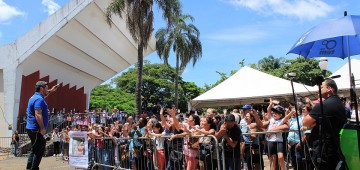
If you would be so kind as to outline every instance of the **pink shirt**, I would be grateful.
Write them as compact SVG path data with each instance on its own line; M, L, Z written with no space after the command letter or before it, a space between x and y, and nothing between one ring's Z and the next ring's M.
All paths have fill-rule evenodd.
M189 145L188 144L190 141L191 143L191 138L187 137L184 138L183 154L190 157L196 157L198 154L198 149L191 149ZM195 132L196 129L199 129L199 126L197 125L193 128L189 128L191 127L187 124L184 124L185 128L187 128L191 133Z

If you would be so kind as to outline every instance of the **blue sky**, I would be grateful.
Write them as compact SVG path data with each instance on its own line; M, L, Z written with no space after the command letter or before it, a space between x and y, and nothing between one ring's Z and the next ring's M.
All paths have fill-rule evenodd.
M360 0L244 0L182 0L183 8L183 13L190 14L195 18L195 24L201 33L201 38L203 49L203 55L193 68L190 63L182 75L185 81L192 81L202 87L205 83L209 84L213 84L220 78L216 71L228 73L232 70L236 70L240 69L239 61L245 58L245 65L256 63L261 59L270 55L277 57L283 57L287 59L293 59L298 56L292 54L286 55L288 51L299 38L304 33L312 27L323 22L328 19L338 18L343 16L343 11L347 10L349 15L360 15L359 8L360 4ZM0 0L0 45L6 44L12 42L70 1L68 0ZM329 60L329 70L334 72L348 61L345 59L333 58ZM155 31L159 28L165 26L160 15L156 15L154 25ZM145 58L153 63L163 62L158 59L156 52ZM351 57L360 59L360 55ZM174 55L170 59L174 61ZM169 62L173 65L175 62Z

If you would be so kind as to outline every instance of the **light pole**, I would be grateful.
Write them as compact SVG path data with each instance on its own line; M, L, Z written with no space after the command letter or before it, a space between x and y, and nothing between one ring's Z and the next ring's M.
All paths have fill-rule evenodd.
M326 57L321 57L319 61L319 66L322 72L323 77L325 77L328 64L328 61Z
M302 139L300 128L300 125L298 115L298 104L296 98L296 96L294 90L293 80L296 76L296 73L292 72L293 73L288 73L284 76L287 77L289 79L290 79L292 90L293 98L295 105L295 111L296 117L295 115L296 119L298 128L298 132L300 141L300 146L303 147L304 147L304 146L301 139ZM300 162L298 163L302 163L304 162Z
M328 67L328 62L327 58L323 57L321 57L319 61L319 66L321 70L322 74L322 77L320 78L318 78L317 83L319 91L320 105L321 115L320 113L319 120L319 139L320 137L319 144L320 152L322 152L322 138L323 140L322 132L323 118L325 117L323 109L323 104L321 90L321 86L322 82L324 79L326 73L327 65ZM321 169L322 160L321 156L316 160L319 166L319 169ZM322 154L323 153L319 154L322 155Z

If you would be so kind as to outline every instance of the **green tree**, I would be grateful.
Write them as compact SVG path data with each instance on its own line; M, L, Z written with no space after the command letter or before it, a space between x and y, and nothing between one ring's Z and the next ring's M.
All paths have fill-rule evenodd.
M157 41L156 45L158 56L159 54L160 59L164 60L164 64L168 64L169 53L172 49L176 56L176 65L175 88L175 104L178 108L178 99L179 93L178 87L179 81L178 81L180 74L180 70L183 70L190 61L195 65L197 60L201 57L202 53L202 46L199 38L200 34L199 30L192 24L187 24L187 19L192 21L195 19L190 15L174 15L174 20L173 24L166 28L162 28L157 31L156 34Z
M153 10L153 6L154 2L157 4L160 10L163 14L163 18L166 20L168 25L171 25L172 21L172 16L180 13L181 7L179 0L112 0L106 10L106 18L109 25L111 26L112 22L111 18L113 14L119 15L122 18L123 13L125 13L126 23L128 30L129 28L130 33L134 40L138 45L138 62L137 67L138 71L136 87L136 105L137 113L140 114L141 112L141 93L142 81L143 59L143 53L147 46L153 31L153 21L154 17Z
M231 73L230 76L229 76L225 73L224 73L217 71L215 72L220 75L220 79L218 80L213 84L205 84L204 87L204 92L208 91L209 90L218 85L227 79L227 78L231 76Z
M277 69L280 68L283 63L284 58L275 58L271 55L269 56L264 58L260 60L259 60L258 64L258 68L260 71L267 72L271 70Z
M203 90L199 87L193 82L183 82L182 84L181 82L182 92L179 96L179 108L183 111L187 109L188 103L187 102L195 98L201 94Z
M106 85L102 85L98 86L91 91L90 100L90 108L93 109L100 110L104 109L109 110L113 108L114 107L116 107L121 110L125 110L128 112L134 112L135 110L135 95L130 93L128 93L117 88L113 88L110 84L104 84Z
M321 71L318 65L319 61L315 59L306 59L302 57L299 57L295 59L290 59L286 60L281 58L275 58L271 56L261 59L258 63L262 64L259 66L251 63L250 68L257 69L264 72L281 78L285 78L285 74L292 72L295 72L297 75L293 80L300 83L308 85L315 85L317 77L322 75ZM204 85L204 92L205 92L211 89L227 79L227 78L236 73L233 69L228 77L227 73L217 72L220 76L220 79L213 84L207 85L209 84ZM330 76L332 72L327 71L325 76Z
M302 57L297 57L296 59L290 60L284 60L284 61L281 67L273 70L266 71L267 73L281 78L285 78L285 74L292 72L295 72L297 76L293 79L296 82L302 83L308 85L315 85L316 76L317 77L322 75L321 71L319 67L319 61L315 59L306 59ZM325 76L327 76L331 75L331 71L327 71Z
M160 104L170 106L168 105L174 104L174 88L175 70L174 68L164 64L152 64L148 61L144 60L143 79L143 85L142 89L144 96L148 98L148 107L152 107L152 104L156 104L160 101ZM187 106L187 101L197 96L201 93L201 88L197 87L194 82L184 82L179 75L179 109L186 110ZM132 94L135 93L136 89L135 87L136 81L134 80L137 74L137 69L131 68L120 76L114 79L112 83L118 88L125 92Z

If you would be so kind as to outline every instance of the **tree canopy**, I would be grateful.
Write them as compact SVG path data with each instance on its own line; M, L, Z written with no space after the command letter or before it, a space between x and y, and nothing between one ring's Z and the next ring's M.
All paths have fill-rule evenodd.
M195 19L190 15L175 15L173 24L166 28L162 28L157 31L156 34L157 41L156 45L158 56L159 54L160 59L164 60L164 64L168 64L168 60L170 51L172 48L176 56L176 75L180 75L181 71L179 70L183 70L189 62L192 61L194 66L197 60L201 57L202 53L202 47L200 39L200 33L198 29L191 23L187 23L187 20L193 21ZM175 104L178 108L178 76L175 76Z
M107 23L111 26L113 21L111 20L113 14L115 14L122 18L125 13L126 25L133 39L138 45L137 47L138 51L137 59L138 63L137 66L138 71L137 75L136 90L135 92L136 96L136 109L138 114L142 113L141 112L142 79L143 61L144 49L146 49L150 40L152 34L154 18L153 5L157 4L159 11L163 14L162 17L166 22L168 26L172 23L174 17L173 16L181 13L181 6L180 1L176 0L116 0L112 0L106 9L106 19Z
M152 104L170 105L174 104L174 83L176 74L174 68L170 66L162 64L152 64L148 61L144 61L143 78L143 84L142 88L143 96L148 99L148 107L152 107ZM201 94L201 88L197 86L194 82L187 82L183 81L181 76L179 76L179 105L178 107L182 110L187 110L187 101ZM127 93L133 94L135 91L136 78L137 74L137 69L131 68L126 72L112 81L115 87Z
M115 106L126 111L135 112L135 99L137 69L135 64L135 67L130 68L120 76L112 80L113 83L99 86L92 91L90 101L90 108L97 109L110 109ZM176 73L175 68L165 64L161 64L157 63L153 64L145 60L144 63L143 75L142 98L146 97L148 105L145 107L151 107L155 104L159 104L167 106L174 104L175 93L174 84ZM303 83L309 85L314 85L314 81L317 76L321 75L321 71L319 68L317 59L307 59L300 57L295 59L281 60L280 66L263 72L282 78L284 78L286 73L294 72L298 75L294 79L295 82ZM229 74L216 71L221 77L213 84L205 84L204 88L200 88L193 82L185 82L180 75L179 78L179 107L181 111L187 111L187 102L191 100L214 87L227 79L227 78L236 73L236 70L232 70ZM250 64L251 67L255 69L260 69L264 66L270 67L267 61L273 62L272 59L277 60L276 58L268 57L272 60L262 60L262 66L255 64ZM241 65L245 65L245 60L243 59L238 63ZM326 76L330 76L331 72L327 71Z
M116 107L121 110L125 110L129 112L134 112L135 110L135 95L131 93L128 93L120 89L111 87L111 85L109 84L104 84L106 85L101 85L92 90L90 98L90 109L101 110L99 109L104 109L109 110L115 107Z

